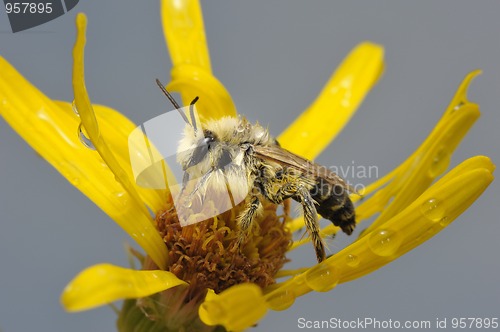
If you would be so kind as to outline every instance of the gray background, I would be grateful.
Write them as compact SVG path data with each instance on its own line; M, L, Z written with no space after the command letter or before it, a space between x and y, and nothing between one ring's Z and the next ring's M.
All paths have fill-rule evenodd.
M402 161L417 147L438 120L465 74L478 67L485 71L470 87L470 99L480 103L483 115L453 156L452 166L473 155L486 154L498 163L499 123L500 49L498 16L500 1L447 1L438 2L362 1L339 2L319 1L256 1L234 4L229 1L205 2L203 8L214 73L230 91L240 112L269 126L272 133L279 134L315 97L334 69L353 46L364 40L371 40L386 46L386 72L346 129L317 160L323 164L376 165L383 175ZM65 284L83 268L103 261L128 266L122 243L132 242L124 232L29 148L4 122L0 119L0 331L108 331L114 329L114 313L107 307L76 314L66 314L57 299ZM451 226L425 244L395 262L364 278L340 286L328 293L312 293L300 298L285 312L270 312L254 331L295 331L299 316L311 320L374 318L381 320L432 320L447 317L500 317L499 263L500 231L498 201L500 190L497 180L482 197ZM71 50L74 39L74 17L79 10L87 13L89 21L86 61L87 84L92 100L118 109L139 124L162 113L168 105L154 83L155 76L167 81L171 64L163 41L157 1L82 1L71 13L26 32L11 34L4 10L0 10L0 53L33 83L53 99L71 100ZM313 263L314 255L311 246L292 254L293 266ZM330 247L336 252L347 242L342 236Z

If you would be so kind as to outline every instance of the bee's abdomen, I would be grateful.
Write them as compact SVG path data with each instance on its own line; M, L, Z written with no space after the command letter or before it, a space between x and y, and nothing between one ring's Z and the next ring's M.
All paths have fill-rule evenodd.
M314 200L318 203L317 207L317 211L322 217L331 221L336 226L340 227L342 231L349 235L353 232L356 224L355 217L355 211L354 206L345 188L338 186L333 186L329 184L325 184L320 180L314 188L310 192Z

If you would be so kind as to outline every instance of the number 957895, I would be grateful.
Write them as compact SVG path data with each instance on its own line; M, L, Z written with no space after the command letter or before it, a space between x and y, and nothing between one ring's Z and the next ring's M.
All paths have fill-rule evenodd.
M5 8L8 15L12 13L17 14L23 13L21 14L34 14L36 13L41 14L45 13L49 14L52 13L52 2L43 3L19 2L13 3L6 3Z

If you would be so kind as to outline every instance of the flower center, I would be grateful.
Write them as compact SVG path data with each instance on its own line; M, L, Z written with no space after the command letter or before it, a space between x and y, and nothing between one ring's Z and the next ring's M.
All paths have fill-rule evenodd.
M288 217L288 203L284 204L281 215L277 214L277 205L267 202L263 202L263 213L255 216L251 230L240 248L236 245L239 234L237 218L244 208L244 202L220 215L192 225L181 227L170 197L165 209L158 212L156 216L157 227L169 250L169 263L168 270L181 279L189 283L191 294L203 293L208 287L218 293L236 284L247 282L252 282L263 288L274 283L274 276L287 260L285 254L291 243L291 233L284 227L284 222Z

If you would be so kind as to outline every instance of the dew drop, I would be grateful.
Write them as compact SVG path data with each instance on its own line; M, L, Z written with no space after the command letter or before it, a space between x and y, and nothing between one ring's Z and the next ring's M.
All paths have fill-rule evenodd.
M5 111L9 110L11 106L9 104L8 100L1 97L0 96L1 101L0 108L0 115L5 109Z
M340 274L338 269L325 263L317 265L306 272L305 277L305 281L308 286L312 289L319 292L325 292L330 290L334 288L338 283L340 279Z
M292 290L285 289L287 290L272 292L268 298L267 297L267 302L272 310L279 311L285 310L289 308L295 301L295 296Z
M402 240L400 236L396 232L389 230L381 230L371 234L368 240L369 247L376 255L385 257L390 256L396 253L401 244Z
M84 134L82 126L82 124L81 122L78 128L78 135L79 139L84 146L90 149L95 150L97 149L95 147L89 138Z
M120 205L125 206L128 204L128 197L126 192L122 191L116 191L111 194L113 199L116 199Z
M432 226L428 228L427 229L425 233L425 236L428 238L432 237L434 235L439 231L439 227L436 227L435 225L433 226Z
M190 208L192 205L192 200L187 200L183 202L183 206L186 208Z
M428 219L434 222L440 222L445 218L445 214L446 212L444 207L440 204L439 200L435 199L436 198L431 198L424 202L421 206L421 211L424 216Z
M302 275L298 275L293 278L293 283L297 286L302 285L304 283L304 279Z
M444 217L440 220L440 224L443 228L444 227L448 226L451 222L452 221L449 217L445 216L442 216Z
M347 97L341 100L341 105L346 108L350 106L351 104L350 100L348 96L344 96Z
M79 116L79 114L76 104L75 100L73 100L72 103L72 109L74 113L78 116Z
M360 263L359 258L358 256L351 254L350 254L346 256L346 262L348 266L353 267L357 267L359 264Z
M88 179L83 173L82 175L81 169L78 167L73 163L65 161L60 161L62 162L57 163L57 168L66 175L65 176L70 183L75 186L79 186L80 185L82 181L87 181Z
M458 110L464 105L466 104L462 101L460 101L452 110L452 112L454 112Z
M447 148L443 147L438 150L438 151L434 157L430 166L429 171L429 176L434 177L435 177L443 173L447 169L451 159L451 155L448 150Z

